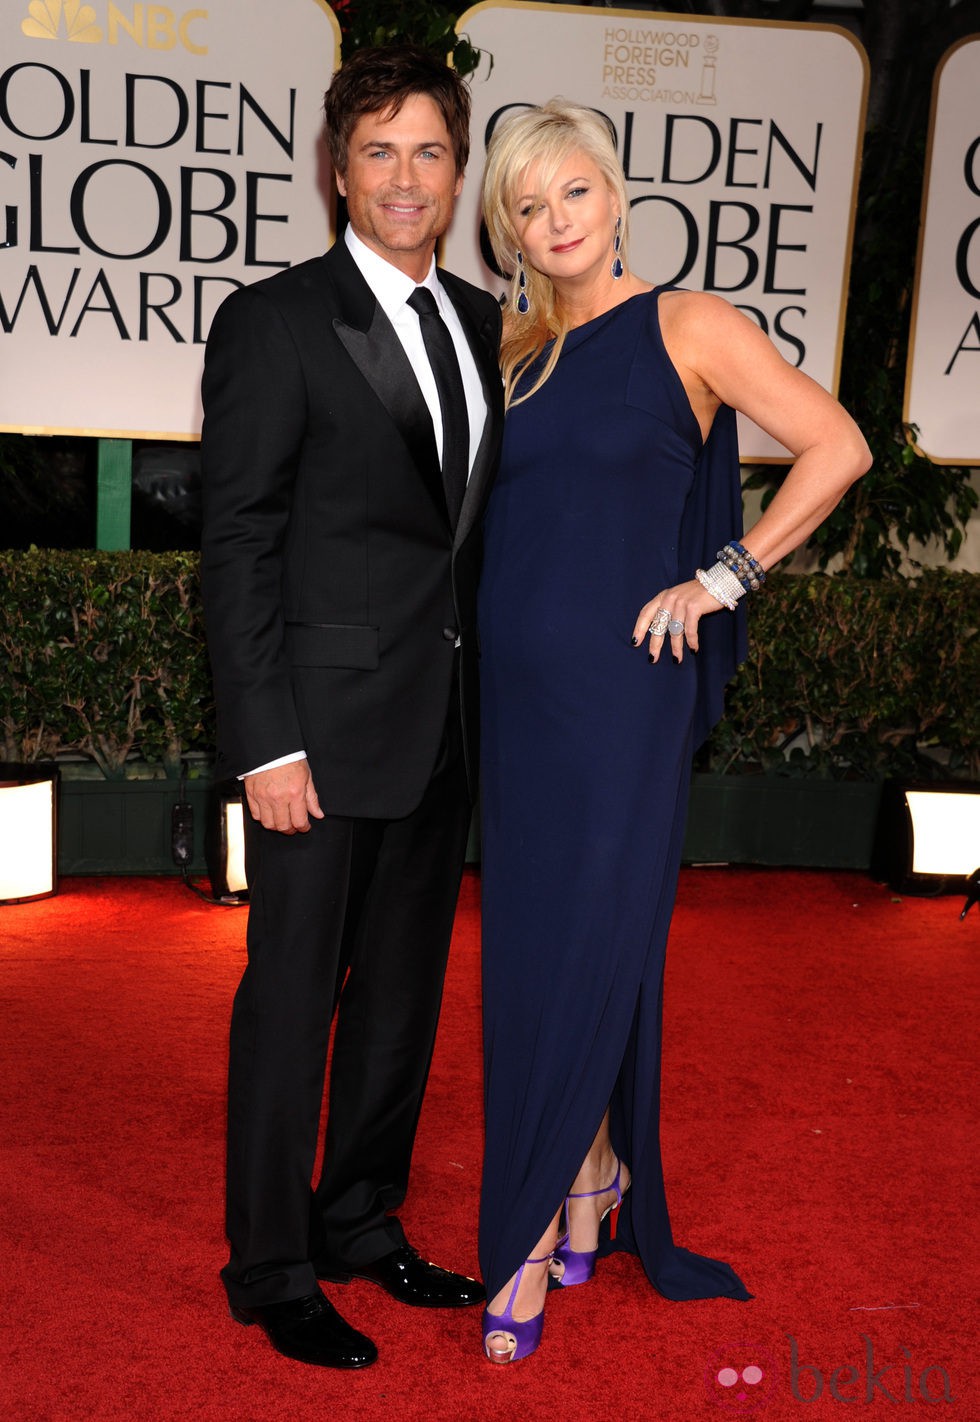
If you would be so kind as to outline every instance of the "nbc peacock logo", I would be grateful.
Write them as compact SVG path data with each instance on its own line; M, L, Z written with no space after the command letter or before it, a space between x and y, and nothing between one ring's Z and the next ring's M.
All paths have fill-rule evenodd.
M208 53L201 27L206 25L210 17L208 9L195 8L182 12L164 5L135 0L106 3L103 24L94 4L81 0L28 0L28 13L21 23L22 34L31 39L67 41L91 44L130 45L149 50L167 51L182 47L191 54L200 56Z
M63 27L67 40L83 43L101 43L104 34L98 23L95 10L81 0L30 0L27 17L22 21L21 29L25 36L35 39L55 40L59 38Z

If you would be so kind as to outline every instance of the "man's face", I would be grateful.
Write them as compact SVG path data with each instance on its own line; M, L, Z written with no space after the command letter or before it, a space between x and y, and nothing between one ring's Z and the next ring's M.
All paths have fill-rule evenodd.
M346 197L350 222L356 234L376 253L419 282L427 272L436 241L452 220L455 199L462 189L462 176L457 176L450 136L438 106L427 94L407 97L397 115L370 113L359 118L349 142L347 173L335 175L339 192Z

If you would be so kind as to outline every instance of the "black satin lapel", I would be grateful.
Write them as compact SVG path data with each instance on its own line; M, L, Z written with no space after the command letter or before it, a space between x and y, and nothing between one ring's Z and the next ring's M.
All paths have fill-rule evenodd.
M431 417L412 367L394 330L380 306L376 306L371 324L367 331L355 329L336 316L333 321L334 329L351 357L397 427L431 496L448 521L448 512Z
M469 479L455 534L455 544L461 543L483 511L499 449L503 422L503 402L502 381L494 349L493 322L487 321L479 334L469 314L458 304L457 310L476 362L487 407L487 416Z

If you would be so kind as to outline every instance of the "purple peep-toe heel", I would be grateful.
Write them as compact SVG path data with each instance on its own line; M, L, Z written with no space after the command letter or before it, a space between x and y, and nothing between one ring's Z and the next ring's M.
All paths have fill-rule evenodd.
M502 1314L493 1314L486 1308L483 1313L483 1343L487 1358L493 1363L506 1364L523 1358L534 1352L540 1343L543 1329L543 1310L529 1320L523 1321L514 1319L513 1310L517 1294L526 1264L536 1264L552 1260L555 1255L551 1252L539 1258L528 1258L517 1271L506 1307Z
M554 1261L562 1266L561 1275L552 1275L553 1284L562 1287L569 1287L588 1282L594 1274L599 1247L591 1251L575 1251L570 1247L568 1230L558 1241L554 1254ZM598 1197L612 1189L616 1191L616 1201L600 1216L600 1226L609 1217L609 1238L615 1240L619 1213L623 1199L623 1192L620 1186L622 1163L617 1161L616 1176L609 1186L594 1191L570 1193L566 1200Z

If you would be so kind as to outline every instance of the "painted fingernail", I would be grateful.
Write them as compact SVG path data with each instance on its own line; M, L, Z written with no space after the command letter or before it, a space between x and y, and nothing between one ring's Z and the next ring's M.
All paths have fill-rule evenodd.
M648 655L648 662L652 664L656 661L652 653Z
M672 654L673 660L676 665L680 665L681 659L679 656Z
M638 640L636 636L631 637L631 642L633 646L638 645Z

